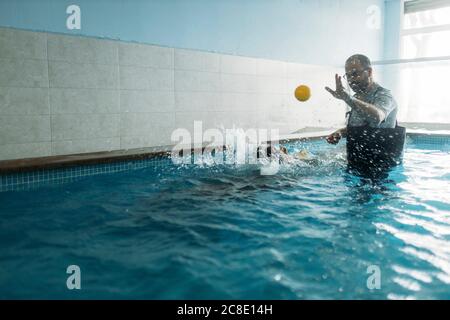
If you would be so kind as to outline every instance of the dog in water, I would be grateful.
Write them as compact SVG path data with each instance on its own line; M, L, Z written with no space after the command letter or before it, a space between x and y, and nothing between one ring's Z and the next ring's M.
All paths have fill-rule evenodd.
M295 163L298 161L302 161L309 164L314 165L318 164L318 159L314 158L306 149L303 149L298 152L291 154L288 151L286 147L282 146L276 147L272 145L268 145L263 147L258 147L257 152L257 159L266 159L271 160L275 158L279 159L279 163Z

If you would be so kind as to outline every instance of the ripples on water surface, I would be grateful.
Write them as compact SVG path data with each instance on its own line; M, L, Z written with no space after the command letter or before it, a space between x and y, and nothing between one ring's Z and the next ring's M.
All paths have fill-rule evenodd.
M303 299L417 299L450 298L450 154L447 146L408 145L402 166L395 169L388 178L375 182L357 178L345 172L343 146L331 147L322 142L288 145L291 151L306 147L321 160L314 166L300 162L284 167L274 176L261 176L256 168L243 166L176 167L172 165L88 178L70 184L44 187L37 190L0 193L0 298L101 298L200 299L204 298ZM82 291L66 290L66 267L72 264L80 265L82 273ZM381 290L367 289L367 267L377 265L381 271Z

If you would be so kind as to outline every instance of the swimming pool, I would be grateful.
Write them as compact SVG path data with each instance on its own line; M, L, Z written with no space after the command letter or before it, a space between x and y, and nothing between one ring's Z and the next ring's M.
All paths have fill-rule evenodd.
M252 166L219 165L198 167L190 166L176 166L169 160L158 161L157 165L130 171L84 177L66 184L48 184L32 190L0 192L0 298L40 298L211 299L450 299L450 149L448 140L434 141L409 139L402 165L395 168L387 178L376 181L362 179L347 173L343 145L329 146L323 141L290 143L286 146L292 151L306 148L321 161L314 166L301 162L283 166L275 176L263 176ZM68 290L66 267L77 264L81 270L81 290ZM373 266L380 270L380 288L369 288L367 282Z

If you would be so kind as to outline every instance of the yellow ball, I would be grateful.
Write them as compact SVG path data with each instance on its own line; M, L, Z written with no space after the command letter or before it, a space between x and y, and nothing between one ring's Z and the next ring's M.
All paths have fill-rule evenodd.
M295 91L295 96L298 100L302 102L307 101L310 97L311 96L310 89L308 86L304 85L301 85L297 87Z

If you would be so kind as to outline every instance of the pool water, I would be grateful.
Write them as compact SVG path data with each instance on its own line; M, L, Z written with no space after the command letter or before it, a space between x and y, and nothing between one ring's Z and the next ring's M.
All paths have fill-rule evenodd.
M35 190L0 192L0 298L40 298L63 299L97 298L150 299L450 299L450 153L447 145L408 143L403 164L395 168L388 177L374 181L351 175L346 169L344 145L330 146L322 141L286 145L291 153L306 148L319 162L312 165L301 161L282 166L276 175L263 177L255 166L240 165L177 166L168 161L165 165L120 173L88 177L72 183L45 186ZM68 290L66 267L77 264L81 271L81 290ZM380 286L367 286L373 279L376 275Z

